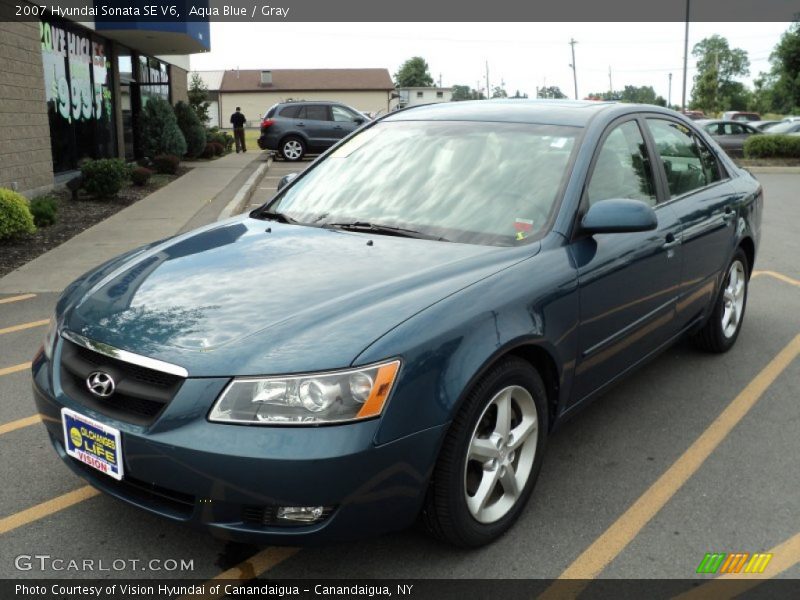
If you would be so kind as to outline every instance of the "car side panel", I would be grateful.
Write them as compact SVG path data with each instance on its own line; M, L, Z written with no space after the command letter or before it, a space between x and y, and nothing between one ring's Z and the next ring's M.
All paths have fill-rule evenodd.
M376 439L378 443L384 443L426 428L449 422L472 384L500 357L518 346L527 344L541 347L553 357L558 369L559 410L569 392L576 348L576 322L578 310L577 276L564 244L543 251L537 255L477 283L445 301L439 302L381 337L356 358L353 364L366 364L396 353L401 348L402 369L398 387L389 402Z

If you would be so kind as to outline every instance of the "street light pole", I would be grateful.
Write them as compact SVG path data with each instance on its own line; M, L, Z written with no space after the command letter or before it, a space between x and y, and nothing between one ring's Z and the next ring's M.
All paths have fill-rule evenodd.
M668 78L669 82L668 89L668 108L671 108L671 93L672 77L673 73L669 73Z
M572 37L570 41L572 56L572 61L571 66L573 70L574 88L574 97L577 101L578 97L577 78L576 70L575 55L575 51L574 47L577 42Z
M683 73L683 82L682 95L681 110L686 111L686 98L687 76L688 50L689 23L690 9L690 0L686 0L686 12L685 31L684 50Z

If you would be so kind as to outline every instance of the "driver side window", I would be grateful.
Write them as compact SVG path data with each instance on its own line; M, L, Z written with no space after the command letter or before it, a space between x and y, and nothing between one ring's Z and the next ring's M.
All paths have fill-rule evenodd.
M614 129L606 138L596 160L587 190L588 201L590 206L596 202L609 199L632 199L644 201L651 206L656 206L656 196L652 173L644 140L636 121L627 121Z

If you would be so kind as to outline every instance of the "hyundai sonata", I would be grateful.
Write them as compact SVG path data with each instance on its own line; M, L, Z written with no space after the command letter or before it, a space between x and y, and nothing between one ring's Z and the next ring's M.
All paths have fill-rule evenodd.
M512 100L439 104L398 111L369 124L342 141L255 211L127 253L83 276L64 291L33 369L35 399L56 452L72 470L106 493L164 517L193 524L228 539L289 544L356 538L406 527L420 516L434 535L460 546L475 546L495 540L517 520L534 488L552 430L609 386L686 334L712 353L728 351L740 333L758 241L763 200L761 185L726 156L712 139L682 115L656 107L608 103Z

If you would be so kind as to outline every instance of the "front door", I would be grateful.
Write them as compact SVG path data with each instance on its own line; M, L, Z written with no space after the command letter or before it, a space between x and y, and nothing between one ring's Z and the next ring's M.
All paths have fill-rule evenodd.
M675 213L670 206L660 204L648 147L637 120L632 119L611 125L595 157L583 200L582 215L594 203L609 199L627 198L643 201L654 207L658 220L657 229L648 232L577 235L570 248L578 272L580 301L580 316L578 328L578 350L572 399L576 402L599 390L672 338L676 331L675 304L679 289L681 262L680 229Z

